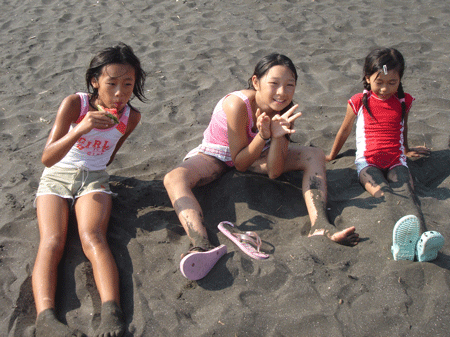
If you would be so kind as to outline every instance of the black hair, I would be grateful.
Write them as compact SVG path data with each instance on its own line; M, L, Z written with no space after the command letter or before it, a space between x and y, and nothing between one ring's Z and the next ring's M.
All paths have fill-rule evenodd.
M296 84L298 76L295 66L290 58L284 55L277 53L273 53L264 57L259 61L255 67L253 74L248 81L248 89L252 89L255 90L252 79L254 75L259 79L265 75L272 67L279 65L284 66L291 70L291 71L294 76L295 82ZM288 106L280 112L281 114L285 112L291 108L294 104L292 101Z
M405 95L401 81L406 65L403 56L397 49L391 48L378 48L371 51L366 57L363 69L363 79L362 79L364 87L367 91L371 90L370 84L365 79L376 73L383 71L383 67L385 64L387 71L391 70L395 70L398 74L400 78L400 81L397 93L398 97L401 101L402 111L402 120L405 117L406 111ZM370 111L367 100L367 92L365 92L362 101L364 106L372 118L373 118L372 112Z
M118 45L106 48L102 50L94 56L90 63L89 67L86 72L86 83L88 91L93 97L97 97L98 93L97 89L93 87L91 82L93 78L99 79L100 75L102 74L102 70L104 66L112 64L127 64L133 67L135 71L135 82L133 90L133 95L143 102L146 101L143 87L145 82L146 74L142 68L139 60L135 55L131 47L123 43L119 43Z

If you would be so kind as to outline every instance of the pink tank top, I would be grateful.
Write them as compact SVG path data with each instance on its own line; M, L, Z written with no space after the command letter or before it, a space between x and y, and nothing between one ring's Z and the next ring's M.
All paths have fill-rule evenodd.
M229 147L227 127L227 118L225 113L223 109L223 101L230 95L235 95L242 99L246 105L248 117L247 128L247 132L248 142L250 143L257 134L257 131L256 133L252 131L253 125L253 114L251 106L248 97L244 95L241 91L236 91L227 95L220 100L215 107L209 124L203 135L206 142L210 143L224 146Z

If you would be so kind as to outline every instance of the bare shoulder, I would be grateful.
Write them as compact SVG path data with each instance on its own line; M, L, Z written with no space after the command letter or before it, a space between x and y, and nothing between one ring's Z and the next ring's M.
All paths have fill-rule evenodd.
M139 122L141 118L141 114L140 111L134 108L130 108L130 117L128 118L133 119L134 119L138 121Z
M59 107L57 115L65 120L71 120L69 121L74 122L78 119L81 109L81 99L79 95L75 94L71 94L64 99Z
M241 98L236 95L228 95L230 96L226 97L223 103L223 108L226 113L235 112L246 111L247 109L246 104ZM245 89L247 90L241 90L241 93L245 95L249 100L250 102L254 99L255 91L253 90L249 90Z
M77 94L72 94L68 96L63 100L63 103L66 102L70 104L79 104L81 107L81 99L79 95Z
M130 113L128 121L128 130L126 130L130 132L133 131L140 121L141 119L141 114L139 110L132 108L130 108Z

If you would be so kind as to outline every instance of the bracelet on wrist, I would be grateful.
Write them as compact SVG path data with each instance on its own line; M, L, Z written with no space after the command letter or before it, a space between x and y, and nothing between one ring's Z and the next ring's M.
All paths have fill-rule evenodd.
M261 132L258 132L259 136L265 141L269 140L270 138L271 140L271 137L265 138L262 136Z

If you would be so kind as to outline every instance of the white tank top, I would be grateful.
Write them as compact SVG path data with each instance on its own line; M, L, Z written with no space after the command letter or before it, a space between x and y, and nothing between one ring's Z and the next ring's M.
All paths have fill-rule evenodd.
M80 137L64 158L54 166L65 168L81 168L87 170L104 170L109 161L118 141L124 134L126 130L130 112L130 108L127 104L120 119L120 123L109 129L93 129L88 133ZM81 102L81 109L79 117L76 122L71 125L69 131L73 129L85 116L89 110L89 96L85 93L76 93L80 96Z

